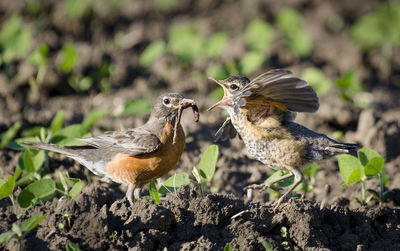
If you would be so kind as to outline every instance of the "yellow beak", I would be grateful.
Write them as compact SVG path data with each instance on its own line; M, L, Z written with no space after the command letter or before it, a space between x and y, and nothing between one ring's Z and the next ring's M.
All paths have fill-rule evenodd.
M207 78L211 80L212 80L218 84L222 87L224 91L224 95L222 99L218 102L211 106L207 111L209 111L215 108L216 107L223 105L229 105L230 103L228 102L227 95L227 89L221 81L215 78L211 77Z

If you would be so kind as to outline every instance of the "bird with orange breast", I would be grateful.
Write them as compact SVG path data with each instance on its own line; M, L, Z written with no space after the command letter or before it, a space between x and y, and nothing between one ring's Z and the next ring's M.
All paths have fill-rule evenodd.
M185 134L180 122L183 110L190 107L193 109L196 123L199 118L199 112L194 100L185 98L179 94L172 93L162 95L157 98L148 121L142 126L124 130L106 132L98 136L87 138L77 138L87 145L81 146L60 146L52 144L26 142L20 143L23 145L51 151L61 153L75 160L87 168L95 174L101 176L103 181L107 181L111 180L118 183L126 184L128 187L126 196L131 203L133 203L132 194L135 198L139 198L141 189L145 184L168 173L177 163L183 153L185 146Z

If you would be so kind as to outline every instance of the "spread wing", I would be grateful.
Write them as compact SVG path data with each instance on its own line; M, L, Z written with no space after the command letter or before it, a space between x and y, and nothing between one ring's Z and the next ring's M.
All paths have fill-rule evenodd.
M288 70L278 69L271 70L257 77L244 87L241 92L237 97L237 104L241 106L255 102L265 101L278 108L283 111L300 112L314 112L318 110L319 106L319 100L316 93L308 83L301 79L288 76L292 73Z
M109 151L113 151L130 155L134 156L138 155L152 152L158 149L161 143L159 139L155 135L140 127L136 128L119 131L114 131L106 132L100 135L94 137L86 138L76 138L79 140L91 146L98 148L103 148Z

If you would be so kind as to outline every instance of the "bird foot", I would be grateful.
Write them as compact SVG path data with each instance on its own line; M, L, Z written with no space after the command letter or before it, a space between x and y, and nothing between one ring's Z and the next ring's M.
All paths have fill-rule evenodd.
M282 196L271 205L275 208L273 208L274 211L277 210L277 209L282 203L285 199L286 196Z

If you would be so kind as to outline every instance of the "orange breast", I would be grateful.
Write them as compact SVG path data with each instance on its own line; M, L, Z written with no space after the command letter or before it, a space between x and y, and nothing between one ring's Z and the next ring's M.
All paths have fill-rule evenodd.
M174 132L172 124L167 123L164 129L160 135L158 135L161 142L160 147L154 152L137 156L132 156L125 154L117 154L112 161L107 164L106 170L111 179L119 183L130 185L135 187L139 186L164 175L170 171L176 165L180 158L185 146L185 135L181 125L178 126L177 135L177 140L175 144L172 144Z

